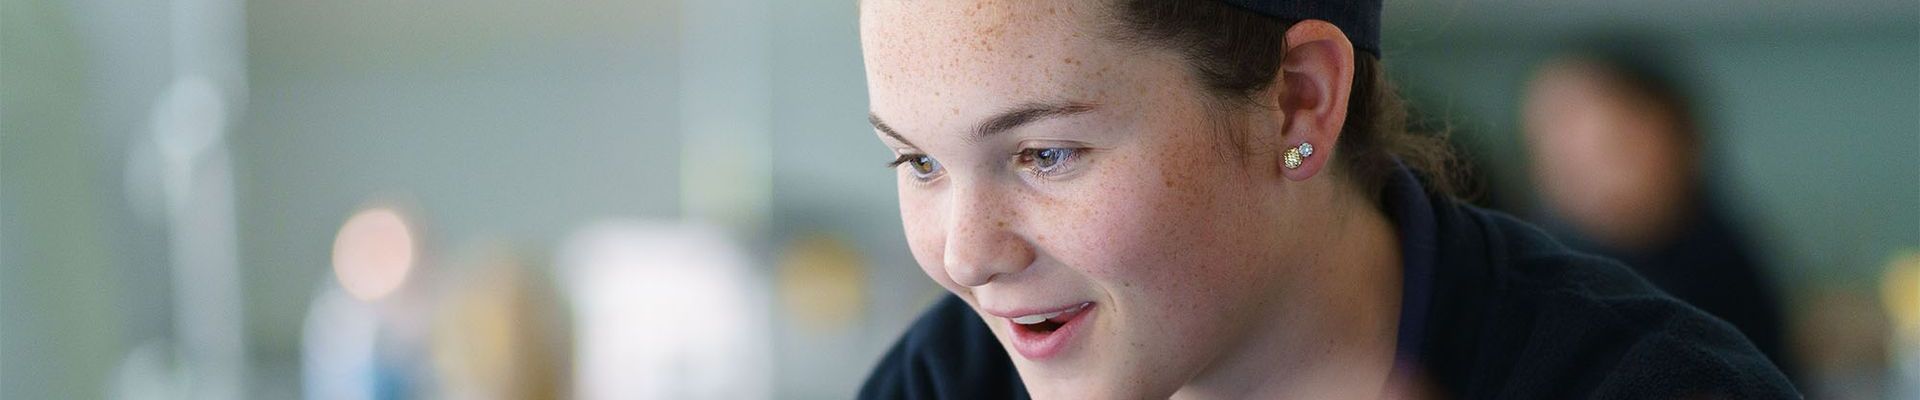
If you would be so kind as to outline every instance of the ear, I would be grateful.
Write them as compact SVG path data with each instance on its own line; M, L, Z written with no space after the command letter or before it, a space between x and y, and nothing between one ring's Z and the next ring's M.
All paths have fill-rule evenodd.
M1298 181L1309 179L1326 167L1338 150L1336 146L1345 122L1355 66L1352 43L1338 27L1322 20L1303 20L1293 25L1285 34L1285 56L1273 86L1277 89L1282 135L1276 155L1310 142L1314 150L1296 170L1277 165L1288 179Z

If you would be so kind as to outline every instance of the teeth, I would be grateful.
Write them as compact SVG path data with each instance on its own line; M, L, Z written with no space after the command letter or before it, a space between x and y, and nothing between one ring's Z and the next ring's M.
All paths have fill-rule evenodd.
M1018 317L1013 319L1014 323L1025 325L1037 324L1058 316L1064 313L1065 311L1051 313L1030 315Z

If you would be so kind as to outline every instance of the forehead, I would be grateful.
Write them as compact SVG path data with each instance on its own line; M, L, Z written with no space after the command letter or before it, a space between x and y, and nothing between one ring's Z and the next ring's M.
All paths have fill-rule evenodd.
M921 54L928 46L938 47L957 57L970 57L1024 55L1061 47L1063 41L1081 39L1096 23L1103 11L1097 1L1085 0L1031 1L981 0L872 0L861 2L861 32L866 51L887 54Z
M861 36L873 111L892 124L939 125L941 121L980 115L1026 101L1095 100L1118 88L1110 83L1130 81L1125 75L1139 62L1127 62L1140 52L1109 38L1110 19L1102 2L1093 0L1033 1L866 0L861 7Z

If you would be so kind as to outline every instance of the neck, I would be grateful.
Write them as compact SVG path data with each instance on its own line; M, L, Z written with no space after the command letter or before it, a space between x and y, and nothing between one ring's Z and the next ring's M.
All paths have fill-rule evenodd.
M1314 204L1318 217L1294 228L1316 231L1298 236L1300 245L1315 246L1299 263L1288 262L1283 274L1294 274L1268 286L1275 289L1269 298L1278 300L1264 312L1247 316L1262 319L1248 330L1249 334L1172 396L1181 399L1272 398L1379 398L1385 392L1394 361L1401 300L1402 270L1398 234L1392 223L1370 198L1355 190L1316 190L1321 193L1338 193Z

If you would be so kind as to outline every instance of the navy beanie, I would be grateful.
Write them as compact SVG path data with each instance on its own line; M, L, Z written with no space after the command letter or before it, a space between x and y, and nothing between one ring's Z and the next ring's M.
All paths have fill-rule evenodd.
M1382 7L1382 0L1221 0L1226 3L1266 16L1293 21L1312 19L1326 21L1341 29L1348 37L1354 47L1377 57L1381 56L1379 43Z

